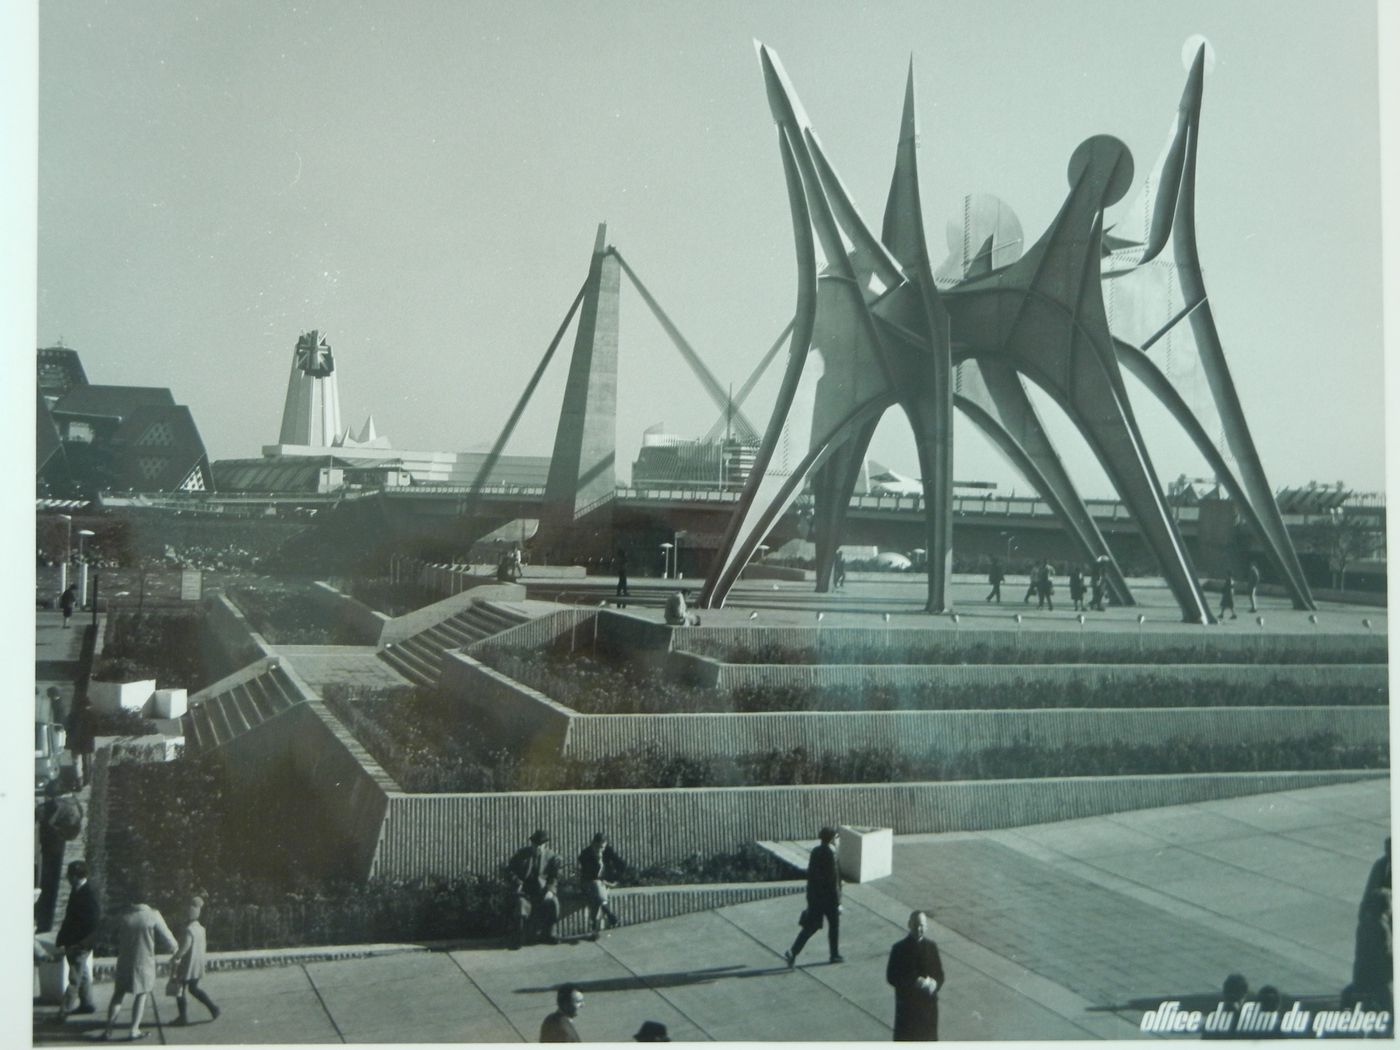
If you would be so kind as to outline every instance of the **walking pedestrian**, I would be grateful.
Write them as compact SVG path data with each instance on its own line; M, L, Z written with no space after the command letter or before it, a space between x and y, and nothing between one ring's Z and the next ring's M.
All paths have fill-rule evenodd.
M118 952L113 994L108 1008L106 1025L102 1039L110 1039L116 1016L125 997L129 994L133 996L132 1015L129 1036L132 1041L145 1037L140 1027L146 1003L155 990L157 940L164 951L174 951L177 946L174 936L158 911L143 902L129 906L117 919Z
M895 1014L893 1040L898 1041L936 1041L938 1037L938 994L944 984L944 972L936 944L926 936L928 915L922 911L913 911L908 920L908 935L892 947L887 965L886 980L895 989Z
M204 974L207 938L206 931L201 922L203 899L195 895L186 912L187 921L181 933L178 946L170 962L171 975L167 987L167 994L175 994L178 1013L177 1025L189 1024L187 1009L187 992L208 1009L213 1020L220 1018L221 1010L198 985Z
M63 618L62 627L67 630L70 626L70 621L77 603L76 586L71 584L59 595L59 604Z
M1234 582L1231 573L1226 573L1222 585L1222 594L1220 610L1218 618L1223 619L1228 609L1231 619L1237 619L1234 602Z
M1084 611L1085 586L1083 576L1080 568L1076 566L1071 568L1069 575L1069 589L1074 611Z
M618 548L614 563L617 574L616 597L620 599L626 599L630 594L627 567L627 559L625 550ZM619 607L625 607L625 602L619 601Z
M38 932L45 933L52 929L67 843L77 838L81 833L84 816L82 806L75 798L63 794L58 781L50 781L45 788L45 799L37 811L40 864L40 895L35 904L34 919Z
M569 984L560 987L556 993L556 1010L547 1016L542 1024L540 1032L540 1042L582 1042L573 1022L584 1002L584 995L576 986Z
M829 959L830 963L840 963L844 961L839 951L839 917L841 912L842 883L838 862L839 834L833 827L823 827L819 833L819 844L811 851L807 870L806 901L807 906L799 920L800 930L790 949L783 954L789 968L795 966L796 959L809 939L826 924L828 929Z
M65 915L56 938L56 946L64 952L68 967L68 981L60 1011L60 1020L71 1014L92 1014L96 1009L92 996L92 953L101 918L101 907L97 894L88 880L88 870L84 861L73 861L68 865L67 873L70 889Z
M547 847L549 834L540 828L530 835L530 844L516 853L508 865L515 882L514 891L518 906L516 938L517 948L536 938L547 944L558 944L553 929L558 920L560 911L557 890L560 868L560 856Z
M1091 609L1095 611L1104 611L1104 601L1106 590L1107 560L1106 556L1099 556L1093 564L1091 580Z
M843 553L838 549L835 553L833 565L833 571L834 587L838 589L843 588L846 580L846 565Z
M602 928L602 919L606 916L609 926L614 928L622 924L609 906L608 891L610 878L614 878L622 865L621 860L608 843L606 835L602 832L597 832L587 847L579 854L578 861L580 877L583 882L587 904L589 925L592 939L596 940Z
M993 557L988 575L988 579L991 589L986 599L989 604L994 600L999 604L1001 603L1001 585L1004 579L1004 573L998 560Z
M1262 578L1257 563L1250 561L1247 580L1248 593L1251 613L1257 612L1257 590Z
M1037 578L1037 591L1039 599L1037 609L1046 608L1053 613L1053 594L1054 590L1053 573L1053 568L1047 559L1039 568Z
M66 730L66 745L71 755L78 789L91 781L91 768L95 745L95 736L92 723L93 715L90 703L85 696L75 698Z

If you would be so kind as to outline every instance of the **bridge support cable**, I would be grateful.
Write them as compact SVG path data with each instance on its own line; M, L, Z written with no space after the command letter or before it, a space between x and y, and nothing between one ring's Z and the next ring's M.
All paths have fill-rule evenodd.
M586 280L581 287L507 421L477 473L469 491L461 503L461 514L464 518L472 516L476 509L480 491L495 466L557 349L580 307L588 288Z
M641 296L679 352L714 402L716 406L727 413L731 412L731 400L728 394L705 365L697 353L684 338L665 312L643 284L617 249L612 250L622 269ZM734 407L732 424L745 440L756 441L758 433L749 420Z
M732 399L733 410L739 409L767 370L790 335L795 321L790 320ZM706 434L704 440L713 443L732 423L729 404L722 415Z

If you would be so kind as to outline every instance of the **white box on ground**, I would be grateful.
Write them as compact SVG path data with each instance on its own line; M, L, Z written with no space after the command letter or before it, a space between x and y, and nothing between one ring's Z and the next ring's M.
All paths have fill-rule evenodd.
M847 882L864 883L891 875L893 871L893 831L889 828L839 826L840 839L839 864L842 876Z
M68 980L68 964L65 956L60 952L56 957L37 963L39 994L40 1001L46 1003L61 1004ZM40 938L47 949L54 950L52 942L45 938Z
M165 719L177 719L186 714L188 705L187 688L182 688L155 689L149 717Z
M141 712L156 690L156 680L144 680L125 683L92 681L89 685L89 700L95 710L104 713L114 713L121 710L132 710Z

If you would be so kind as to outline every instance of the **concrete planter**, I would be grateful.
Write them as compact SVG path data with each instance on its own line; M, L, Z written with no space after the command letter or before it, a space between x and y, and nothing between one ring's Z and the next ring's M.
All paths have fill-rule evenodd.
M842 877L848 882L865 883L893 874L893 830L889 828L853 827L843 825L838 828L841 838L839 857L839 864Z
M89 700L95 710L104 713L114 713L124 710L142 712L156 691L156 680L142 680L128 683L90 681L88 694Z

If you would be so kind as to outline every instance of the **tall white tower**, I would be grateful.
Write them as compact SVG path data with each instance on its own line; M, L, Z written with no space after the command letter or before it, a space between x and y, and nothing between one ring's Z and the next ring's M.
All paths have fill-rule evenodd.
M279 439L279 444L321 447L331 447L339 438L341 429L337 380L331 347L318 329L301 335L297 341L290 372Z

